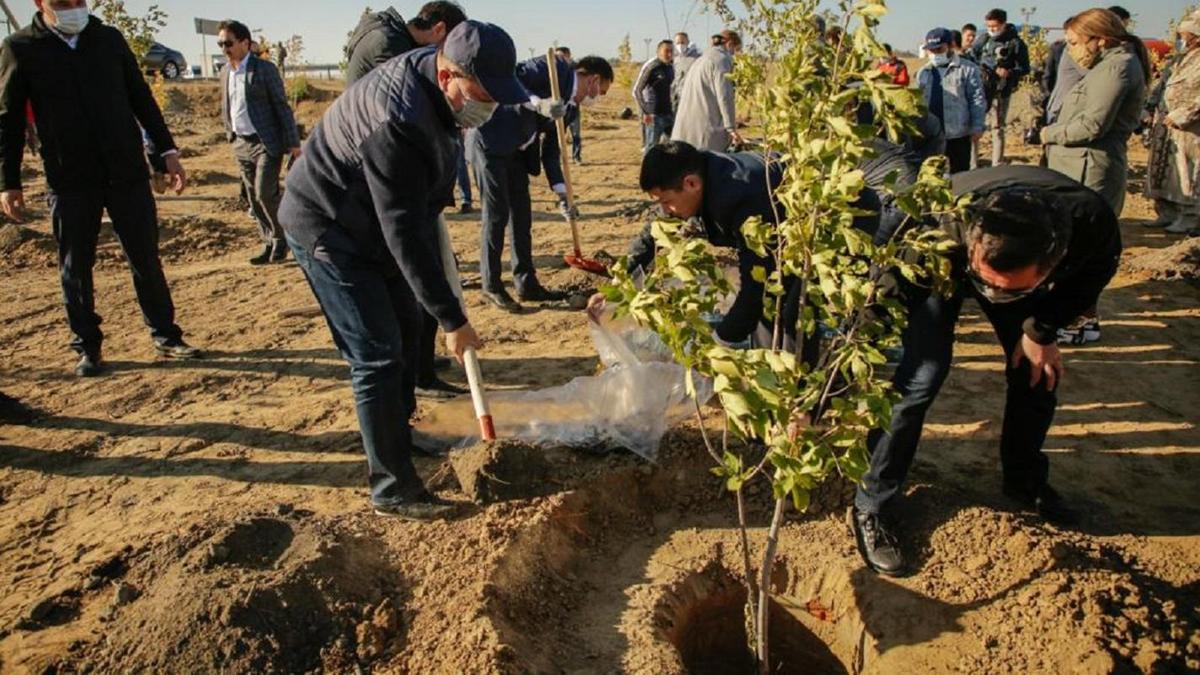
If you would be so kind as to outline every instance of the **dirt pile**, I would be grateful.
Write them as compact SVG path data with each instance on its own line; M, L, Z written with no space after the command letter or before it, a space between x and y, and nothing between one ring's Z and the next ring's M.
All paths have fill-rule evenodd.
M1180 279L1192 281L1200 281L1200 237L1187 237L1167 247L1148 250L1122 260L1122 269L1131 274L1155 280L1165 280Z
M404 648L404 630L400 613L406 591L401 578L378 543L343 526L312 519L310 514L283 509L287 515L264 514L212 529L195 528L162 545L115 560L101 576L121 580L116 596L103 585L85 581L75 613L99 611L99 620L105 627L98 642L72 645L73 656L60 665L66 670L112 672L131 662L156 671L303 672L315 669L342 670L393 656Z

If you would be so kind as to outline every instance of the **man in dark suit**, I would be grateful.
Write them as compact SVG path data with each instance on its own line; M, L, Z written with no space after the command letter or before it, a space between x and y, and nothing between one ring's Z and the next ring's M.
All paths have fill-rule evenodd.
M285 260L288 249L278 219L280 199L279 179L285 153L294 161L301 153L299 134L287 97L282 79L275 65L254 55L251 51L251 33L245 25L230 19L219 24L218 44L229 62L220 72L222 117L228 139L233 145L252 210L261 230L265 245L262 252L250 260L251 264L258 265Z
M467 154L473 163L483 206L482 220L481 271L484 298L508 312L521 312L521 305L509 295L502 285L500 263L506 231L511 229L513 282L519 299L534 302L561 299L562 295L545 290L537 279L533 263L531 235L532 218L528 176L538 174L544 169L551 188L559 196L560 208L566 209L566 189L560 163L560 151L554 118L564 118L567 124L579 113L578 106L591 104L607 93L613 79L612 65L600 57L588 56L574 64L555 58L561 100L552 100L549 68L545 55L517 64L517 78L535 98L526 104L501 106L487 123L467 134Z
M183 191L187 180L171 135L134 56L120 32L88 14L87 0L36 0L39 11L29 26L5 38L0 54L0 201L4 214L18 223L23 219L24 203L21 172L29 103L37 122L49 194L51 222L58 247L60 274L69 325L74 336L71 346L81 357L74 371L80 376L95 376L102 373L100 317L95 312L92 274L102 214L106 209L130 267L139 304L159 354L171 358L197 358L199 351L184 343L159 257L157 215L144 154L142 128L152 140L177 194Z

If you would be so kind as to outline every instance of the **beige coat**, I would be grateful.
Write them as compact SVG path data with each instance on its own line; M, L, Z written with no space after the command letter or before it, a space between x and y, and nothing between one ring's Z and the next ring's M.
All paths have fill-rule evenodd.
M1148 173L1148 196L1183 206L1195 205L1197 195L1196 183L1200 173L1200 49L1192 49L1171 66L1158 90L1161 94L1155 96L1155 124L1152 131L1151 155ZM1165 125L1169 118L1178 128L1170 128Z
M700 149L722 152L728 151L731 141L730 132L736 130L735 98L734 87L729 75L732 71L732 59L728 51L722 47L712 47L688 69L680 90L680 97L673 126L672 140L684 141Z
M1137 55L1125 45L1103 50L1098 61L1066 97L1062 110L1056 122L1042 129L1042 139L1047 145L1048 166L1099 192L1120 217L1124 202L1128 175L1127 146L1129 137L1138 128L1147 93L1147 84Z

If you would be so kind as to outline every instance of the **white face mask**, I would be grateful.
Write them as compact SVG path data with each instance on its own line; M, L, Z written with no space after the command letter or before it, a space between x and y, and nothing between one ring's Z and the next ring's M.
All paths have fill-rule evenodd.
M675 48L676 54L682 54L686 51L687 45L686 43L675 43Z
M1002 34L1003 30L1002 28L998 29L988 29L988 35L994 38L998 37Z
M476 128L482 126L491 118L498 107L498 103L494 102L486 103L466 98L462 109L454 112L454 117L459 126L463 128Z
M589 95L583 99L579 104L583 107L592 107L598 103L599 97L595 95Z
M937 67L942 67L948 65L950 61L950 55L947 53L935 53L930 55L930 62Z
M89 10L87 6L81 8L53 11L56 22L53 28L62 33L68 35L76 35L81 32L87 25L89 18Z

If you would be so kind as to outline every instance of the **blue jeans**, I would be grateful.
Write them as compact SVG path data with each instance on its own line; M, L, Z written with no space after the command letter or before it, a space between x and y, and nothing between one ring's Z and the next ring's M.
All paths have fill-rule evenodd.
M470 205L472 202L472 194L470 176L468 169L466 157L465 149L460 143L460 147L457 158L457 182L460 198L460 204Z
M372 501L377 505L388 506L408 501L424 492L425 488L412 462L412 440L409 419L416 401L411 398L412 374L406 363L411 359L411 346L420 336L421 310L405 280L394 268L356 254L351 243L337 240L336 233L331 233L329 248L322 242L311 253L289 237L287 241L321 307L337 347L350 366L352 386L363 445L367 457Z
M582 149L581 122L582 112L579 112L569 126L572 137L572 159L576 162L582 161Z
M893 379L893 385L902 398L893 410L890 430L873 430L868 437L868 448L871 454L870 467L857 491L855 505L860 511L874 513L885 510L901 490L920 441L926 414L950 371L956 326L965 295L963 289L948 299L907 286L909 323L902 336L904 353ZM1000 446L1000 453L1005 485L1022 493L1033 493L1048 481L1049 464L1042 448L1057 406L1057 392L1046 390L1044 380L1036 387L1029 387L1029 361L1023 360L1019 368L1005 367L1007 392ZM1008 364L1023 335L1022 323L1033 311L1034 303L1028 300L1005 304L994 304L977 299L1001 343Z
M667 115L656 115L651 117L651 124L643 124L643 140L644 144L643 153L645 154L665 136L669 139L672 132L674 117Z

